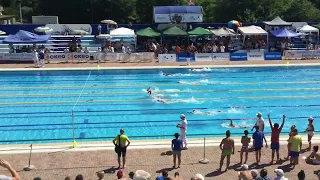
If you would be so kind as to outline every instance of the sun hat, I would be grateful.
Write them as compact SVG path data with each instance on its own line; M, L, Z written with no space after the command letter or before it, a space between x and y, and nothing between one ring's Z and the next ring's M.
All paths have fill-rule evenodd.
M133 176L133 180L149 180L151 176L149 173L143 170L137 170L135 173L134 178Z
M182 114L181 113L180 118L184 119L186 117L184 116L186 115Z
M204 180L204 179L203 175L199 174L196 174L195 177L197 180Z
M313 117L309 117L308 119L309 121L313 121L315 119Z
M249 168L247 164L243 164L242 166L241 164L241 168L245 170L248 170Z
M262 114L263 113L259 112L255 115L258 116L258 115L262 116Z
M281 169L275 169L274 172L275 172L277 176L283 176L284 175L284 171Z
M252 171L251 169L251 174L254 178L258 176L259 174L258 170L254 169Z

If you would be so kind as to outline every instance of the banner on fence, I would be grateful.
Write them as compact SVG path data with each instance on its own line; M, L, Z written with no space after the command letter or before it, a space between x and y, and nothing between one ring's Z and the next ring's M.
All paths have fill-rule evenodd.
M229 61L230 59L230 53L213 53L212 56L213 61Z
M68 60L69 59L68 54L64 53L50 53L48 54L48 58L50 61L59 60Z
M177 62L187 62L187 58L190 58L190 62L194 62L195 60L195 54L185 53L181 53L177 55Z
M247 53L231 53L230 56L230 60L233 61L247 61L248 60L247 57Z
M282 56L281 52L265 52L264 55L264 59L267 60L282 60Z
M195 56L195 61L198 62L212 62L212 53L196 53Z
M35 60L36 56L34 53L16 53L12 54L8 53L0 53L0 60L3 61L31 61L33 62Z
M264 53L262 52L248 52L247 55L247 60L249 61L253 61L258 60L256 61L263 60L264 60Z
M69 53L68 58L71 60L90 60L90 54L86 53Z
M176 57L177 59L176 54L159 54L158 57L159 62L176 62Z

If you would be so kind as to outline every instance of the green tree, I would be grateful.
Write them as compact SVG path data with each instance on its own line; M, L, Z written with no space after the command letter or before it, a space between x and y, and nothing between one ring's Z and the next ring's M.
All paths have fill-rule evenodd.
M285 19L288 21L319 21L320 15L320 10L315 7L313 3L307 0L296 0L294 1L293 1L287 10L287 11L285 14Z

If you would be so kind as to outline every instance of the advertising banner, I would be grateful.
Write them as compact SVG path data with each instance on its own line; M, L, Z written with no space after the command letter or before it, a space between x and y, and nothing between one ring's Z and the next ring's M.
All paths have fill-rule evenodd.
M195 54L181 53L179 55L178 53L177 62L187 62L187 57L190 58L190 62L195 62Z
M230 56L230 61L247 61L248 60L247 57L247 53L231 53Z
M0 53L0 60L3 61L25 61L25 62L29 61L33 62L34 61L36 57L34 53L17 53L13 54L7 53Z
M48 58L50 61L61 60L68 60L69 59L68 54L64 53L49 53Z
M71 60L90 60L90 54L86 53L69 53L68 59L69 58Z
M282 56L281 52L265 52L264 55L264 59L267 60L282 60Z
M159 62L176 62L177 56L176 58L176 54L159 54L158 57Z
M213 53L212 56L213 61L229 61L230 59L230 53Z
M248 61L255 61L264 60L264 53L262 52L249 52L248 51L247 56Z
M198 62L212 62L212 55L214 54L210 53L196 53L195 56L195 61Z

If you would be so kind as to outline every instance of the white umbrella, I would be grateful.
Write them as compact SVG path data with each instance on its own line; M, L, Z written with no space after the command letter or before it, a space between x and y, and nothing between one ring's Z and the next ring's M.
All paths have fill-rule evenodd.
M111 39L111 35L109 34L101 34L96 37L99 39Z
M110 24L117 25L117 23L115 21L111 20L102 20L101 23L106 24Z
M54 30L52 28L44 26L45 27L38 27L35 29L34 30L38 32L51 32Z
M5 35L7 33L5 32L0 30L0 35Z
M73 32L74 34L83 35L88 35L89 33L89 32L82 30L74 30Z

